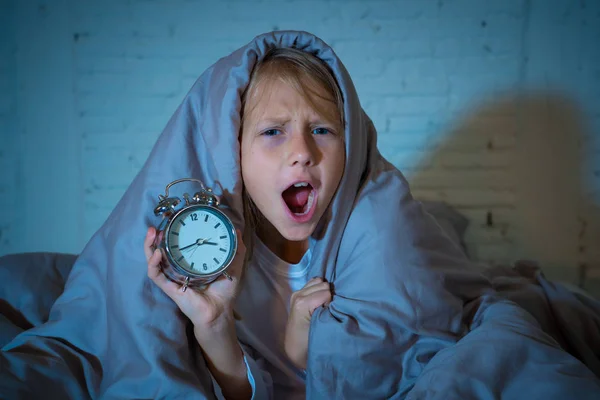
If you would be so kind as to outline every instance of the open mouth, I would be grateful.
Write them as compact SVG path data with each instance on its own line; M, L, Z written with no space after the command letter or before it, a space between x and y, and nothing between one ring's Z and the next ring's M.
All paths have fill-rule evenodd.
M309 182L299 182L288 187L282 194L282 197L285 203L293 215L299 217L308 215L313 208L315 197L315 191Z

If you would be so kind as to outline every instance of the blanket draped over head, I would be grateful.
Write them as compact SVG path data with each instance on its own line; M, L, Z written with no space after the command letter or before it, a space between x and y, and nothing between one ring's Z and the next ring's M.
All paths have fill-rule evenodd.
M586 332L577 337L565 333L565 329L545 330L553 306L545 298L541 308L527 311L495 289L491 275L472 265L410 193L406 179L377 152L375 127L362 109L350 76L329 45L307 32L284 31L265 34L216 63L200 76L164 129L147 161L107 220L89 242L68 275L62 294L36 315L36 298L44 298L43 283L33 278L45 272L33 269L2 269L4 303L14 306L14 313L32 326L17 328L2 342L0 390L4 398L214 398L211 378L187 320L172 301L148 279L143 240L148 226L160 223L152 212L167 183L183 177L197 177L221 196L236 227L244 229L239 143L241 95L247 86L253 66L273 47L294 47L314 54L330 66L344 97L346 152L345 172L319 237L314 238L309 276L322 276L333 284L335 295L329 307L316 310L311 321L306 384L308 398L337 399L430 398L442 399L493 398L593 398L599 392L597 357L583 351L598 351L598 318L577 325ZM3 314L0 327L6 332L15 319ZM28 282L41 290L28 290ZM547 319L533 315L537 309ZM22 271L35 272L27 278Z

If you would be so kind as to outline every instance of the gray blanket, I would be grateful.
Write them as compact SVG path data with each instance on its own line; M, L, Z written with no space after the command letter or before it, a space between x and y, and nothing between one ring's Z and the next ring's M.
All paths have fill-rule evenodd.
M200 178L226 201L234 224L243 230L238 134L240 125L240 97L256 62L270 47L297 47L317 55L331 67L344 96L346 155L345 171L322 232L315 238L309 276L321 275L334 284L335 294L330 307L316 310L311 323L307 372L307 397L327 399L406 398L415 399L598 398L600 391L598 362L600 343L598 304L575 296L551 284L533 270L484 271L473 265L412 196L405 178L377 150L375 128L362 109L348 73L331 48L317 38L304 32L277 32L259 36L248 45L222 59L200 76L162 133L144 166L101 229L96 233L72 267L61 295L37 309L40 292L31 289L30 274L44 277L46 269L33 263L2 268L2 351L0 355L0 393L7 398L213 398L211 378L185 319L172 301L148 280L142 242L147 226L159 223L152 213L157 197L171 180L189 176Z

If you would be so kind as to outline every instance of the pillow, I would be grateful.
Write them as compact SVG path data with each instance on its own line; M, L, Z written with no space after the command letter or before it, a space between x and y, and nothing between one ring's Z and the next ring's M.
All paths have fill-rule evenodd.
M41 253L23 253L7 255L0 257L0 316L0 348L11 340L17 334L47 321L51 307L63 291L65 283L72 266L76 259L77 255L45 252Z

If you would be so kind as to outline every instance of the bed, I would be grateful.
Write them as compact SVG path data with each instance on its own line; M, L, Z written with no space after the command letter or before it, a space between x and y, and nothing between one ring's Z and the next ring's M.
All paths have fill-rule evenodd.
M529 262L518 262L510 266L497 266L485 268L485 273L495 289L505 298L516 303L534 317L544 330L549 334L566 350L586 365L596 376L600 378L600 303L590 295L578 288L548 281L539 266ZM23 332L43 324L47 321L53 304L63 291L72 267L77 258L76 254L68 254L45 252L10 254L0 258L0 341L0 347L4 348L16 337ZM455 244L464 250L463 236L468 225L467 219L447 204L436 202L424 202L423 207L434 216L442 228Z

